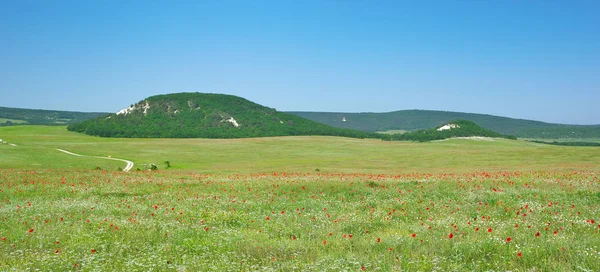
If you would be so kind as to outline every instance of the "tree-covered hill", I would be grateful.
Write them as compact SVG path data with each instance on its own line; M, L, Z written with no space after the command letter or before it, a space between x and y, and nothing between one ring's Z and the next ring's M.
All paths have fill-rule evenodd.
M346 128L372 132L380 131L401 130L411 131L440 126L457 119L472 121L483 127L503 134L526 138L544 138L548 139L565 138L600 138L600 125L576 125L556 124L530 120L518 119L482 114L424 110L402 110L385 113L340 113L318 112L288 112L302 117L325 124L341 128Z
M392 140L407 140L424 142L426 141L439 140L460 137L484 137L497 138L516 139L516 137L501 134L481 127L473 122L465 120L451 120L448 124L434 128L409 132L407 133L390 135Z
M380 137L378 134L348 129L336 128L313 121L291 114L279 112L274 109L262 106L237 96L218 94L194 93L177 93L149 97L115 114L104 116L68 126L69 130L87 134L108 137L128 137L145 138L150 137L173 138L237 138L298 135L321 135L366 138Z
M28 109L0 107L0 126L21 125L66 125L102 116L108 115L110 113L81 112L48 110Z

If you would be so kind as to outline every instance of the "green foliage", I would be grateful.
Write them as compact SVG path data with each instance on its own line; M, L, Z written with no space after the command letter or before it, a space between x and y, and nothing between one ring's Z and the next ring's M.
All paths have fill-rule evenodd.
M577 141L571 142L561 142L555 141L549 142L545 141L533 140L529 140L529 142L532 142L546 144L554 145L569 146L600 146L600 143L594 142L581 142Z
M164 163L166 168L170 168L171 166L171 165L170 161L165 161Z
M453 120L448 123L453 124L458 127L445 130L438 130L439 126L433 129L421 130L407 133L390 135L393 140L407 140L423 142L428 141L446 139L456 137L471 137L475 136L512 139L516 139L515 136L502 135L502 134L483 128L473 122L465 120Z
M339 113L317 112L288 112L305 118L335 127L374 132L378 131L401 130L415 131L443 125L455 119L468 120L476 123L483 127L503 134L516 136L520 138L543 138L547 139L560 138L600 138L600 125L573 125L555 124L536 121L503 117L483 114L441 111L419 110L403 110L385 113Z
M0 126L8 126L25 124L34 125L66 125L90 119L108 115L108 113L97 113L62 111L44 110L24 109L16 108L0 107Z
M177 93L150 97L135 104L131 112L127 114L104 116L68 126L69 130L97 136L110 137L143 138L239 138L300 135L315 135L338 136L361 138L382 138L379 134L353 130L336 128L305 119L295 115L279 112L274 109L265 107L236 96L217 94L187 93Z

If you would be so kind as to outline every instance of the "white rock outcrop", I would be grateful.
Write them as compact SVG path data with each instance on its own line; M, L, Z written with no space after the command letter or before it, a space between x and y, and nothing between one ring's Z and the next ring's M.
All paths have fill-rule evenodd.
M458 128L461 127L455 124L447 124L437 129L437 131L449 130L454 128Z

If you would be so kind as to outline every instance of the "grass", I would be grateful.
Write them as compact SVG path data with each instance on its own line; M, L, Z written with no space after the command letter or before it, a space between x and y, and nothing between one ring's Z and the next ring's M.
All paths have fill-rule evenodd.
M96 164L104 164L102 169L112 169L125 166L121 163L98 159L94 161L67 155L56 151L56 147L84 155L109 156L131 160L135 163L134 169L144 164L153 163L164 169L163 161L170 161L172 165L171 171L195 171L203 173L254 173L277 172L312 172L316 169L326 173L448 173L481 171L517 171L563 169L573 170L598 169L597 159L600 155L600 147L573 147L555 146L510 140L478 141L461 139L427 143L399 142L333 137L288 137L237 139L126 139L93 137L67 131L64 127L34 126L0 127L0 137L19 146L0 145L0 164L7 168L35 169L78 168L92 169Z
M402 134L410 131L408 130L389 130L385 131L379 131L376 133L387 134Z
M0 128L0 138L17 145L0 144L0 270L85 271L253 271L262 270L337 271L460 270L565 271L597 269L600 256L600 185L598 160L600 148L555 146L510 140L478 141L459 139L427 143L391 142L330 137L288 137L222 140L194 139L121 139L92 137L66 131L65 127L16 126ZM138 166L155 162L162 170L125 173L114 171L124 163L100 159L77 157L57 152L56 147L80 154L130 159ZM171 161L172 168L165 170L162 161ZM90 170L98 166L104 170Z
M6 123L8 121L12 122L14 124L27 124L28 122L23 120L9 119L4 118L0 118L0 124L2 123Z
M596 270L600 256L599 231L600 182L596 172L511 172L456 174L363 175L359 174L313 174L209 175L192 173L79 171L53 170L38 171L0 170L0 257L0 270L25 270L33 268L52 271L78 270L95 271L247 271L270 270L328 271L393 270L474 270L553 271Z
M600 138L563 138L545 139L528 138L523 140L532 140L550 142L589 142L600 143Z

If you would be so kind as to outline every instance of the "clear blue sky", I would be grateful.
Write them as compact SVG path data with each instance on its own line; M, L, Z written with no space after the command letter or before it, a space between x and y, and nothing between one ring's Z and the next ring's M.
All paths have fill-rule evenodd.
M178 92L204 92L233 94L279 110L355 112L382 112L406 109L427 109L472 112L563 123L600 124L600 1L481 1L475 0L427 1L306 1L78 1L9 0L0 2L0 106L66 110L115 112L150 95Z

